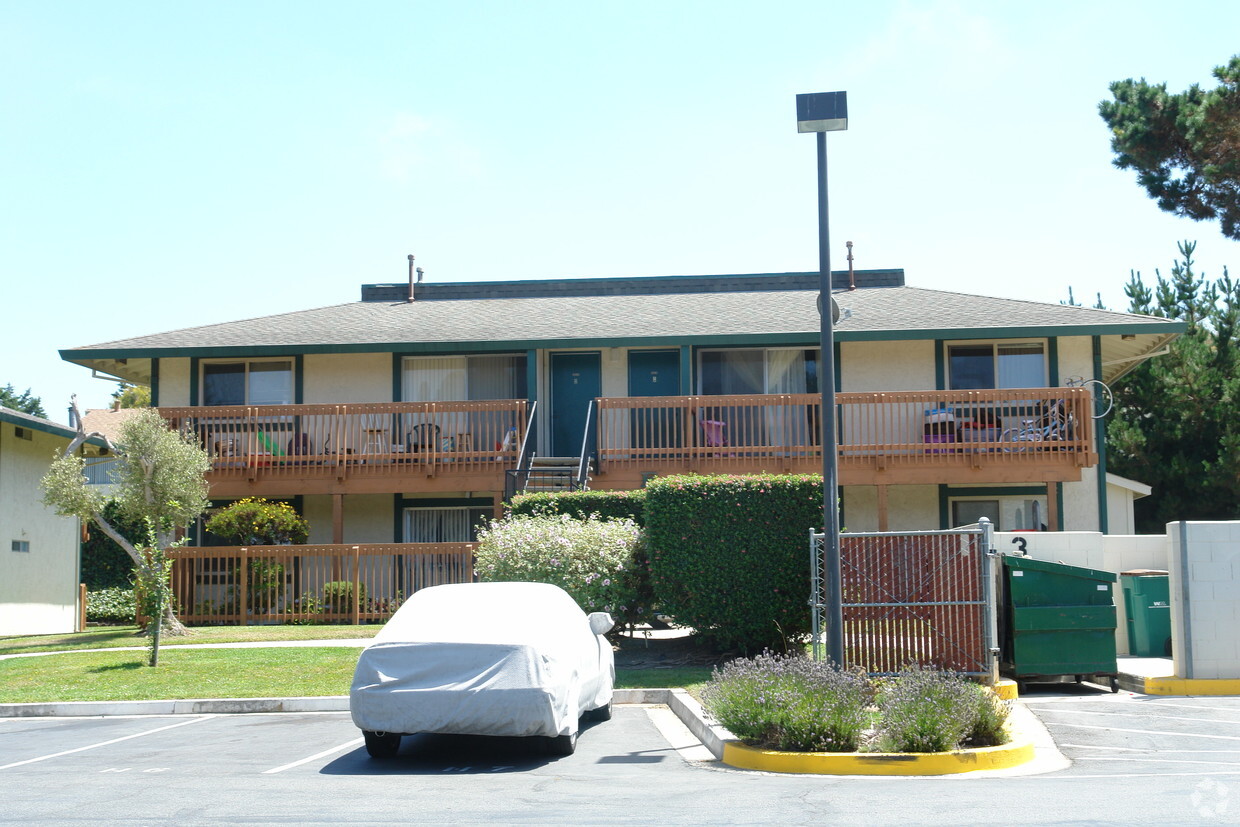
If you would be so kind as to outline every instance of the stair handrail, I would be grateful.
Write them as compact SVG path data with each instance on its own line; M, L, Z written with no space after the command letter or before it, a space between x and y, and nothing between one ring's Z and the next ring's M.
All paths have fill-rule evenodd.
M535 399L530 406L525 429L517 456L516 467L506 471L505 502L510 501L519 490L524 490L528 482L529 474L532 463L532 454L530 450L531 435L534 431L534 423L538 403ZM524 473L524 482L521 478Z
M576 490L587 490L588 480L588 471L591 457L588 451L593 422L596 415L595 399L591 399L588 406L586 421L583 437L576 483Z
M529 414L527 418L526 427L522 439L517 459L517 470L521 470L532 459L527 453L531 435L534 431L534 421L538 404L538 400L534 400L530 407Z

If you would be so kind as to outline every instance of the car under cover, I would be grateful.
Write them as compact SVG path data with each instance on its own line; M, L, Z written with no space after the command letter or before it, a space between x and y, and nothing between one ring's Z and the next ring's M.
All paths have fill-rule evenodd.
M475 583L438 586L419 590L397 611L359 657L350 692L352 721L363 731L382 733L440 733L515 736L575 736L581 714L610 705L614 681L614 664L611 646L567 593L555 585L537 583Z

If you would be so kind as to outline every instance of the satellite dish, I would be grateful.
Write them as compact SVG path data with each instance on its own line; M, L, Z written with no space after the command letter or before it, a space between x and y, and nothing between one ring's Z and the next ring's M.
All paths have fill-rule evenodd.
M832 324L838 323L841 316L841 312L838 304L832 296L831 301ZM822 296L820 292L817 298L817 308L820 316L822 312Z

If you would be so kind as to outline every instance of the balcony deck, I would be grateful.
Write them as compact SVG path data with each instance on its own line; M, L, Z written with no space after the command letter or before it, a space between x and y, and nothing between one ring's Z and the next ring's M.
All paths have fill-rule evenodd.
M1079 481L1082 468L1097 464L1088 391L1077 387L1008 390L836 393L839 477L841 485L952 484ZM823 467L820 440L821 396L814 394L617 398L599 399L598 468L590 487L609 489L637 488L651 473L820 473ZM1072 425L1053 434L1038 430L1037 423L1049 407L1059 404Z
M467 402L160 408L173 426L195 433L215 458L208 479L214 497L449 491L503 491L506 472L515 467L527 427L528 403L524 400ZM1078 387L1005 390L837 393L838 474L842 485L1046 483L1080 480L1082 469L1097 464L1089 392ZM680 473L821 473L821 397L815 394L598 398L595 470L589 487L597 489L633 489L652 475ZM1072 426L1051 435L1029 425L1058 404Z
M221 498L256 495L285 496L293 494L386 493L397 491L502 490L506 469L514 467L527 425L527 403L524 399L430 403L376 403L368 404L187 407L158 409L173 427L194 433L213 457L213 467L207 475L213 496Z

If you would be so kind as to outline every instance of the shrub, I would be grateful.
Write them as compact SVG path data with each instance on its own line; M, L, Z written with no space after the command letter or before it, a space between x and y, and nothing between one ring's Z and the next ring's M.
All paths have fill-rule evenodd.
M822 477L813 475L704 476L688 475L653 479L646 487L646 532L654 596L662 612L679 623L694 628L723 647L735 647L745 653L785 649L808 636L811 627L808 529L822 526Z
M353 609L353 583L349 581L332 581L324 584L322 595L321 611L325 613L351 613ZM358 595L359 607L365 609L366 593L365 584L359 584Z
M1002 743L1007 739L1002 727L1008 711L989 692L962 676L915 667L900 673L897 679L885 683L878 696L879 722L879 749L891 752L940 752L954 750L966 745L978 746ZM979 736L991 743L976 743L971 740Z
M135 622L135 594L132 588L110 587L88 592L86 616L87 622L106 623L120 623L131 624Z
M869 720L867 709L872 694L867 679L860 673L839 671L829 663L792 655L774 655L768 652L751 659L737 659L717 668L702 693L704 708L736 736L768 748L793 751L848 752L856 750Z
M649 612L649 604L641 602L642 546L640 530L631 520L607 521L592 515L582 520L564 514L556 516L511 517L492 523L480 531L476 553L476 569L481 581L526 581L550 583L561 587L586 611L608 611L621 625L641 622Z
M269 501L263 498L250 497L237 501L215 512L205 523L205 529L229 542L243 546L258 545L303 544L308 538L308 523L287 503Z
M589 490L585 491L524 493L514 497L507 509L508 516L541 516L566 514L581 519L594 515L605 520L630 520L640 527L644 526L646 493L644 489L624 491Z

